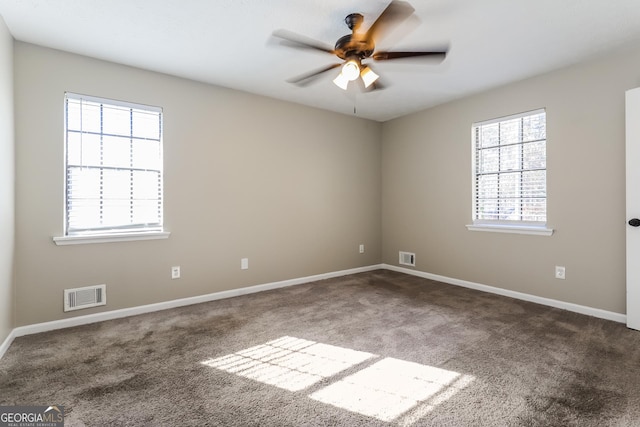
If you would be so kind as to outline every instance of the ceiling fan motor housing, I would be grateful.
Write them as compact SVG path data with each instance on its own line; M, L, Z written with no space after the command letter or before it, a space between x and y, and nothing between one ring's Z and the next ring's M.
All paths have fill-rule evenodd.
M341 59L346 60L356 58L359 60L370 57L375 49L375 46L372 40L366 40L366 37L357 36L356 32L360 27L364 19L364 15L357 13L351 13L345 17L345 24L352 30L352 34L346 35L340 38L336 43L334 49L336 55Z
M339 58L344 59L355 57L362 59L370 57L375 49L375 44L371 41L358 38L351 34L342 37L335 43L335 53Z

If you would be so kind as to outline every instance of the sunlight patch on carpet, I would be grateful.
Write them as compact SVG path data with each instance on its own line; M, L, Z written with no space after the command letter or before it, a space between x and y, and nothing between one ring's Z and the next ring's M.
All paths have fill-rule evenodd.
M310 395L312 399L364 415L373 417L383 421L394 421L406 414L401 420L401 425L411 425L471 382L473 377L462 375L456 372L392 358L385 358L376 363Z
M378 355L293 337L285 336L272 341L224 356L203 361L202 364L236 375L294 392L303 390L325 379L329 379L346 370L366 361L370 365L358 368L356 373L336 377L332 383L310 394L310 399L387 422L395 421L399 426L410 426L465 388L475 380L473 376L417 363L391 358L383 358Z
M205 365L244 377L291 391L297 391L302 390L314 384L375 356L373 354L315 342L298 338L285 336L275 340L221 357L200 362Z

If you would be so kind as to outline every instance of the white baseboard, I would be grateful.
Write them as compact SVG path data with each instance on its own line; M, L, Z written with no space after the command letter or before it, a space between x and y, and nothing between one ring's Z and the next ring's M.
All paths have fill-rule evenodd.
M71 327L142 314L195 304L217 300L296 285L353 274L381 269L381 264L363 267L281 281L230 290L158 303L79 316L53 321L18 327L12 331L13 336L17 337Z
M0 346L0 359L3 359L2 358L12 343L16 335L15 334L15 329L9 333L9 334Z
M441 282L545 305L595 317L622 323L626 323L626 315L551 299L462 280L447 277L387 264L378 264L369 266L281 281L213 293L209 294L134 307L80 316L59 320L23 326L13 329L0 346L0 360L8 349L13 341L17 337L71 327L137 315L243 295L307 283L315 281L382 269L386 269Z
M626 315L599 309L542 297L481 284L442 276L387 264L383 264L382 268L420 277L445 283L500 295L548 306L562 309L590 316L622 323L626 323Z

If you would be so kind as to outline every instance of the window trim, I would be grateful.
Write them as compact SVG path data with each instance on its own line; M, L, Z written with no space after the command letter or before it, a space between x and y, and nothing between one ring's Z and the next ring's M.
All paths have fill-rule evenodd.
M58 246L82 244L107 243L130 241L153 240L168 239L171 233L166 231L151 231L141 232L136 232L103 234L72 235L64 236L57 236L52 238L54 243Z
M67 91L64 95L65 122L64 127L64 183L63 236L56 236L52 238L56 245L64 245L90 243L100 243L124 241L166 239L171 233L164 231L164 174L163 141L164 137L163 112L162 107L87 95ZM160 136L160 167L159 171L161 175L160 189L161 193L160 198L161 208L160 223L151 225L147 228L143 225L115 227L95 228L84 230L68 231L68 202L67 198L68 184L68 167L67 163L68 139L66 117L66 106L69 99L80 99L84 101L131 109L136 109L159 114L161 130Z
M545 113L545 128L546 126L546 108L540 108L532 110L482 121L472 123L471 130L471 160L472 201L471 210L472 224L467 224L466 228L471 231L506 233L547 236L551 236L555 230L547 226L547 221L520 221L488 220L476 219L477 187L476 155L477 153L475 129L481 126L507 121L543 113ZM545 152L546 150L546 137L545 139ZM545 165L545 173L547 168Z
M531 235L550 236L554 233L554 229L549 228L545 225L526 225L520 224L490 223L492 224L484 223L475 223L466 225L466 228L470 231L492 232L520 234Z

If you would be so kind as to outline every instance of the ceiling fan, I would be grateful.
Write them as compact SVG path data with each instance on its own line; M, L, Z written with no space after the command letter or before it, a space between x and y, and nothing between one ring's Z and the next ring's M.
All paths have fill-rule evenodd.
M345 19L346 26L353 32L338 39L333 49L321 42L286 30L276 30L272 35L299 47L322 51L335 55L342 61L287 80L288 82L303 86L311 82L324 73L341 66L341 71L333 81L340 88L347 90L349 82L357 80L359 76L366 89L382 88L380 84L375 82L380 78L365 61L369 60L378 61L415 57L429 57L444 60L448 50L432 51L375 51L376 43L391 26L404 20L414 13L414 9L408 2L393 0L366 31L359 31L365 17L359 13L350 13Z

